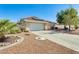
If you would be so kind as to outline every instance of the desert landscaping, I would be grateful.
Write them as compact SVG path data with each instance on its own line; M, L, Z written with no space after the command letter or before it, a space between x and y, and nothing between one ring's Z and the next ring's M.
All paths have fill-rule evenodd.
M9 19L0 19L0 54L78 54L79 52L79 18L77 9L76 9L72 6L69 7L65 9L63 9L57 12L56 13L54 17L56 16L55 22L43 19L36 16L21 17L21 18L16 21L12 21Z
M45 53L52 54L53 53L58 54L62 53L63 54L75 54L79 53L79 52L71 50L71 49L65 47L58 44L54 42L52 42L48 40L35 40L36 35L35 35L32 33L23 33L19 34L16 34L25 38L24 39L21 43L20 43L11 47L1 50L0 49L0 54L9 54L7 53L12 54L28 54L26 53L31 54L29 53L34 54L41 54L39 53L43 54L47 54Z

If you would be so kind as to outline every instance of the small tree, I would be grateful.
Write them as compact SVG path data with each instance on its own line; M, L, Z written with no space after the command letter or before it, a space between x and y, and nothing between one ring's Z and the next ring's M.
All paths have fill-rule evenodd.
M68 20L69 24L69 31L71 26L72 25L77 26L78 25L77 22L78 21L77 16L78 13L77 10L71 7L70 9L69 7L67 14L69 17L69 22Z
M65 19L64 21L66 14L65 16L65 12L66 11L62 10L61 11L57 13L56 18L57 16L57 22L60 24L64 24L64 30L66 27Z

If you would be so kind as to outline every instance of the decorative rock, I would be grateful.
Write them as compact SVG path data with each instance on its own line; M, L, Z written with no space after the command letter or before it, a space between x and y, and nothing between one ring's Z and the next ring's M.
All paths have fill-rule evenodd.
M43 37L39 36L34 39L38 40L47 40Z

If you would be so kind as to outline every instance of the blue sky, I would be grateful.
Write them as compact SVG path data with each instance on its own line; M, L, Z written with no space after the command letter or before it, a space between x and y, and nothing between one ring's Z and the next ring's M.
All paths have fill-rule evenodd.
M56 16L57 12L58 12L63 9L63 10L70 7L69 6L68 4L0 4L0 19L10 19L11 21L15 21L15 22L19 20L21 18L31 16L36 16L43 19L51 21L56 21ZM71 5L78 10L79 13L79 5Z

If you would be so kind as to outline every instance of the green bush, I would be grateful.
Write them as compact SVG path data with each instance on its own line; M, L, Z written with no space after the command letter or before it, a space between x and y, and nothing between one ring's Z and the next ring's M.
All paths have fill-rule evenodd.
M11 34L20 33L21 31L18 27L14 27L16 28L11 29L9 33Z
M11 33L16 33L20 32L19 27L18 29L17 24L6 19L1 19L0 22L0 42L3 42L6 37L5 36L6 34Z

